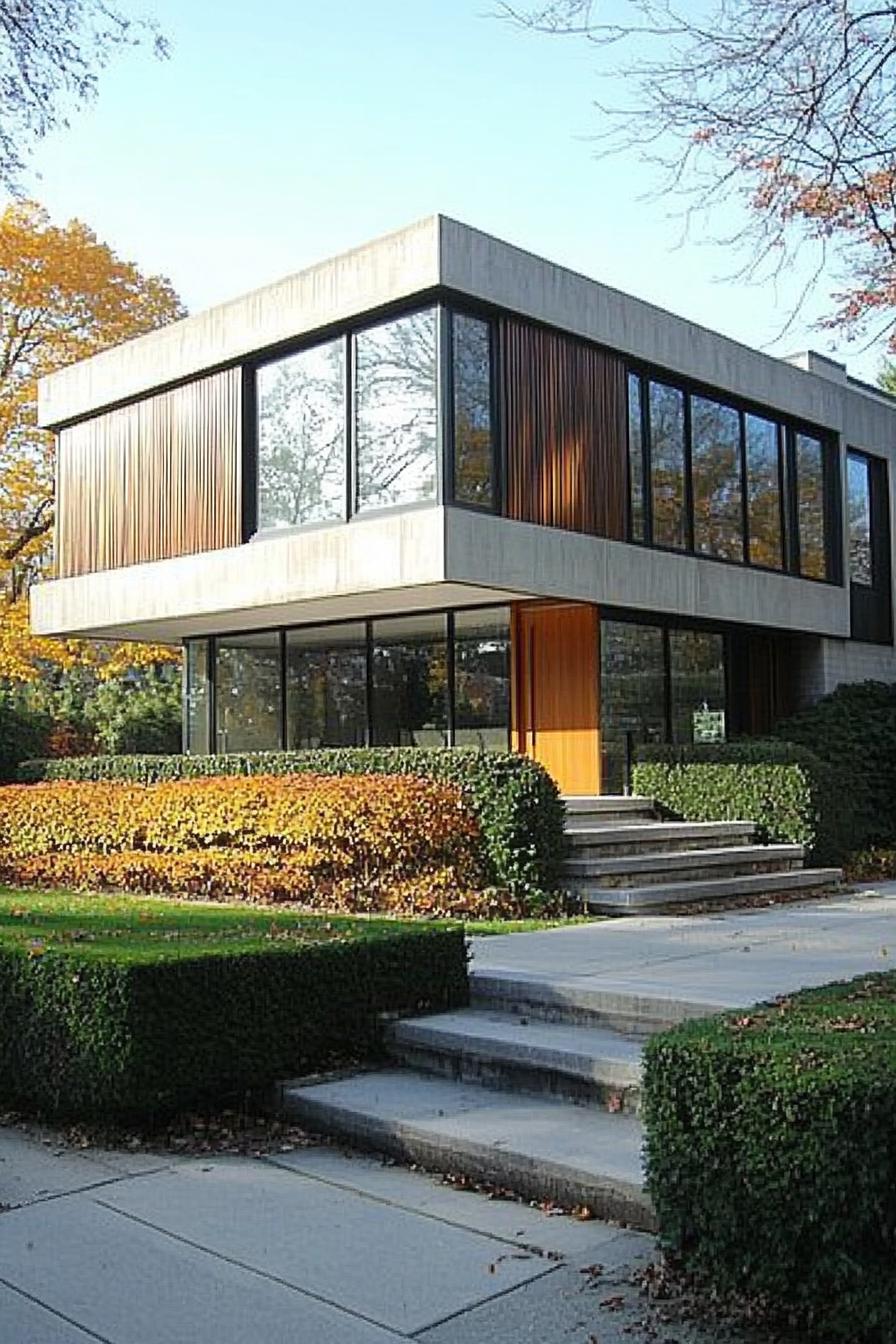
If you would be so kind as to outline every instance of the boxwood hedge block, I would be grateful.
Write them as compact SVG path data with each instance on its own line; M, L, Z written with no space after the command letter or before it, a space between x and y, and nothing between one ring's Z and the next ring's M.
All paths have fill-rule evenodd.
M896 1336L896 1295L892 1286L896 1253L896 972L798 994L772 1005L687 1024L651 1039L645 1049L644 1108L648 1181L665 1245L715 1288L765 1301L774 1313L799 1328L799 1338L839 1341L892 1341Z
M390 774L413 775L451 782L460 787L477 817L482 831L491 884L507 888L517 897L537 898L557 889L564 850L564 810L554 781L539 764L517 753L488 753L466 748L324 748L304 751L195 756L109 756L27 761L18 769L21 782L63 779L153 781L216 775L307 773L322 774Z
M387 934L289 947L176 956L90 955L73 950L48 950L38 957L21 948L0 946L0 1104L50 1115L124 1117L156 1115L269 1085L277 1078L320 1066L335 1056L363 1057L376 1047L378 1013L447 1008L465 1003L468 997L465 938L461 929L397 928Z
M690 746L648 746L639 748L632 775L635 792L653 798L678 816L688 821L751 820L757 825L762 842L795 843L804 845L818 863L839 863L850 848L853 831L853 811L849 792L834 769L803 746L775 740L753 739L721 744Z

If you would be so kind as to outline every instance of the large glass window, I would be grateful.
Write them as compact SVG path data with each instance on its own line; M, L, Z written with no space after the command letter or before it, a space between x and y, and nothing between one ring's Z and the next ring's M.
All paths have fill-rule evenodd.
M824 579L827 574L824 474L824 453L821 441L805 434L796 434L797 505L800 571L803 576Z
M216 749L219 753L276 750L281 746L281 692L280 637L276 630L259 633L221 636L216 639L215 701L216 709Z
M641 381L638 375L628 374L628 431L631 540L640 541L644 539L645 533L644 500L644 450L642 420L641 389Z
M397 319L358 333L355 339L355 438L358 510L435 500L437 492L437 311L433 308Z
M685 436L684 395L678 388L651 381L649 392L652 508L652 540L655 545L684 548L686 544L685 482Z
M734 408L694 395L691 399L691 453L693 488L694 545L697 552L731 560L742 561L744 557L740 448L740 416Z
M724 741L726 736L726 694L724 640L722 635L710 632L672 628L669 633L669 668L672 741L681 744Z
M633 747L645 743L661 743L666 739L665 662L663 630L656 626L606 620L600 624L602 790L608 792L621 793L624 783L627 737Z
M507 750L509 741L510 665L509 610L504 607L457 612L454 621L455 744L463 746L475 746L485 750Z
M848 525L850 582L871 587L874 583L871 526L871 484L868 458L850 452L847 465Z
M287 689L287 745L289 749L365 745L367 729L367 649L365 624L301 628L287 632L286 663Z
M345 342L341 339L303 351L259 368L257 375L258 451L258 529L286 527L344 518L346 503L345 400Z
M773 569L782 569L783 555L779 427L775 422L748 413L745 417L749 558L751 563Z
M447 618L442 612L409 617L375 621L373 627L372 727L374 744L381 745L441 746L447 743L448 699L447 656Z
M454 499L459 503L487 508L494 507L495 491L492 414L491 344L490 323L462 314L453 314L452 321L454 412Z
M209 726L209 646L207 640L191 640L184 646L185 751L190 754L207 754L210 749Z

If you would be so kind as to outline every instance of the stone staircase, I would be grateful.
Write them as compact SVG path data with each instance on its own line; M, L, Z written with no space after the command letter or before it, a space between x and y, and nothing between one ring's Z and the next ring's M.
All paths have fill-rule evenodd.
M647 1231L655 1230L655 1216L643 1181L640 1109L643 1041L651 1033L724 1008L709 995L694 1002L646 987L637 990L601 982L601 976L477 967L475 956L470 976L471 1000L468 1009L385 1023L384 1040L391 1066L329 1080L287 1082L279 1089L282 1110L308 1130L541 1202L552 1201ZM662 820L647 799L568 798L568 882L589 909L627 912L731 896L799 889L811 892L834 885L841 874L833 869L805 870L800 846L755 844L752 824L739 822L689 824ZM574 937L575 928L557 934Z
M679 905L792 893L811 895L836 887L842 876L838 868L805 868L803 847L795 844L760 844L755 841L755 826L750 821L690 822L663 820L651 799L623 796L566 798L569 852L564 871L566 889L590 912L623 914L672 909Z
M478 975L472 971L470 1008L386 1024L385 1046L395 1066L329 1081L283 1083L280 1098L282 1111L311 1131L326 1133L351 1144L537 1200L590 1210L594 1216L614 1219L645 1231L655 1230L654 1213L644 1189L641 1161L642 1131L639 1118L642 1033L658 1029L680 1019L680 1006L644 1013L644 1004L630 995L586 993L553 1001L546 983L527 984L511 974Z

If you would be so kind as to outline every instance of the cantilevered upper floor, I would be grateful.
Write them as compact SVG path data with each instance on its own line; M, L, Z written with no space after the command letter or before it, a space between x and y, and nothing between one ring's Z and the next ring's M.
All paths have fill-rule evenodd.
M871 641L890 641L893 625L889 520L896 439L896 401L848 378L842 366L812 355L798 363L775 359L451 220L438 216L61 371L40 383L40 422L58 432L56 578L33 592L32 623L42 633L177 640L206 633L544 597Z

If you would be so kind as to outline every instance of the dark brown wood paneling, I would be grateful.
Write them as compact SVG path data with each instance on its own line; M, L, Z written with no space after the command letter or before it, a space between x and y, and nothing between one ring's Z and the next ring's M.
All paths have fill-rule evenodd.
M515 519L622 540L627 536L627 467L625 367L623 361L584 342L510 318L501 323L501 336L504 400L503 410L507 449L507 515Z
M234 368L75 424L59 433L57 469L56 573L65 577L239 544L242 539L240 450L241 374Z

